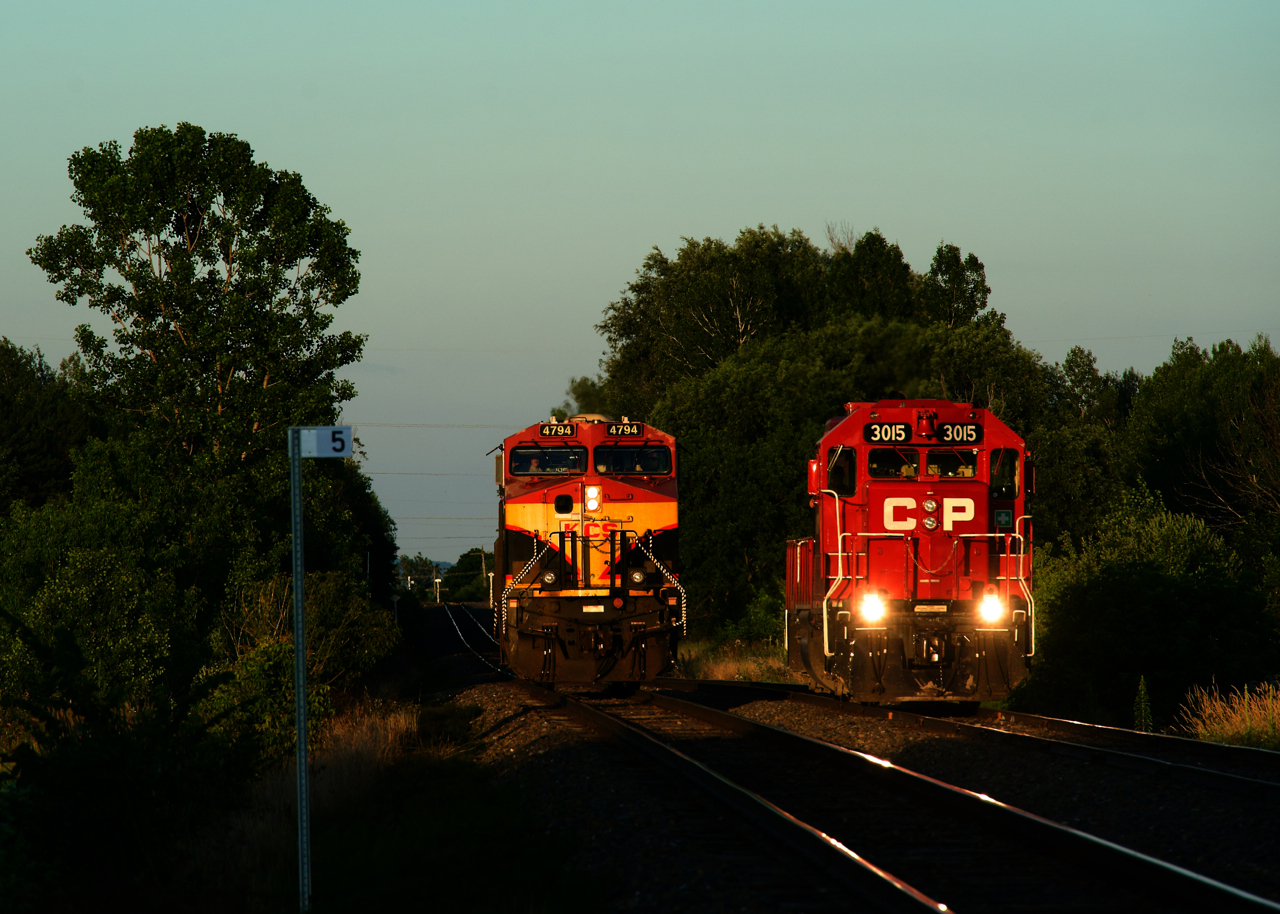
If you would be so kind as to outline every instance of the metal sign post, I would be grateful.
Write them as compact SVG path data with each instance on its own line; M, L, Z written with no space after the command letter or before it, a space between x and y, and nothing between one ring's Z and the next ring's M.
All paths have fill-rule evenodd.
M351 457L352 438L350 425L325 427L289 427L288 442L290 461L294 640L295 660L295 694L299 885L300 911L310 911L311 893L310 823L308 768L307 712L305 678L304 568L301 460L305 458Z

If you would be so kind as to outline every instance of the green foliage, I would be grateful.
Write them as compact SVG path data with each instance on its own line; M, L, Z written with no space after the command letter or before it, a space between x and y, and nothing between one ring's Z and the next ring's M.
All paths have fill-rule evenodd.
M494 554L476 547L467 551L444 573L442 587L447 589L446 596L449 601L466 602L489 601L489 580L486 573L494 569Z
M1143 732L1152 732L1154 727L1145 676L1140 676L1134 704L1134 729Z
M253 755L222 739L196 710L215 680L183 693L172 693L160 684L140 699L119 687L103 688L92 674L73 634L58 626L46 640L9 613L0 613L0 625L13 632L43 665L51 682L47 696L27 699L6 694L2 702L7 711L25 716L28 738L0 756L1 832L12 829L8 843L19 851L17 859L0 858L0 885L9 882L33 909L92 907L95 899L144 895L156 886L153 871L138 864L145 860L162 869L172 851L165 837L180 824L190 826L216 804L233 802L253 763Z
M606 395L602 378L583 377L571 377L566 391L567 399L558 407L551 410L550 414L562 421L572 415L585 414L607 414Z
M53 375L40 356L0 342L0 403L10 406L17 435L0 452L0 495L9 507L0 529L0 666L0 748L9 751L8 787L0 787L0 843L18 850L0 862L0 886L41 881L41 901L57 900L58 884L9 861L38 860L61 872L91 871L113 886L139 872L127 855L165 856L147 845L236 791L250 775L293 749L293 650L289 564L291 537L285 427L332 423L355 389L335 374L359 358L364 338L330 331L331 311L358 288L357 253L346 244L347 229L307 192L299 176L254 162L251 148L237 137L180 126L138 130L127 158L113 142L72 155L69 173L87 222L41 237L28 253L70 305L85 300L116 323L113 348L83 326L78 333L81 354ZM340 691L351 689L399 640L390 612L396 554L393 523L353 461L305 461L303 475L307 586L307 661L313 733L322 729ZM109 850L83 865L94 843Z
M1144 676L1155 724L1171 723L1190 687L1217 681L1233 685L1275 674L1278 631L1254 576L1244 571L1238 556L1200 519L1167 511L1153 497L1140 492L1127 497L1078 551L1069 547L1058 557L1037 554L1037 625L1038 653L1033 674L1013 702L1018 707L1119 726L1127 725L1132 715L1134 682Z
M5 510L15 499L37 508L52 497L69 492L72 467L71 451L82 444L91 432L102 433L101 423L94 420L79 400L74 382L75 366L70 364L56 374L45 361L39 349L27 351L0 337L0 413L6 416L6 434L0 444L0 510Z
M937 249L928 274L922 278L917 294L921 311L926 319L941 323L950 328L968 323L976 319L981 311L986 308L991 290L985 280L985 267L973 253L962 259L960 248L942 242Z
M74 201L82 208L90 224L63 226L54 236L40 236L28 256L60 287L56 298L73 305L82 300L114 319L114 349L83 324L76 335L100 404L126 412L160 444L220 466L280 447L287 425L325 424L336 417L336 407L356 394L350 382L338 380L335 372L359 358L364 339L350 333L328 334L333 317L322 309L343 303L358 288L357 253L346 244L348 229L311 196L296 173L276 171L256 161L245 141L181 122L174 131L164 127L138 129L127 158L114 141L81 150L69 159Z

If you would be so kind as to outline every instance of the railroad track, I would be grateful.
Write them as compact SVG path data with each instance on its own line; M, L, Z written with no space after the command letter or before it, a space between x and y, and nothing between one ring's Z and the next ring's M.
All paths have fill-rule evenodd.
M675 770L808 859L811 865L844 884L877 909L896 911L1003 911L1280 910L1279 906L1223 884L971 792L908 771L883 760L708 707L656 693L643 693L627 701L578 698L530 683L518 684L547 701L560 703L594 727L623 740ZM796 891L803 892L807 873L797 872Z
M974 724L965 719L925 715L893 707L863 706L780 684L662 679L653 681L655 687L685 691L706 687L785 694L785 699L843 715L889 720L905 726L1022 748L1166 777L1247 796L1280 798L1280 753L1246 747L1230 746L1159 734L1144 733L1022 713L980 709L973 717L988 724ZM1060 738L1038 735L1051 732Z

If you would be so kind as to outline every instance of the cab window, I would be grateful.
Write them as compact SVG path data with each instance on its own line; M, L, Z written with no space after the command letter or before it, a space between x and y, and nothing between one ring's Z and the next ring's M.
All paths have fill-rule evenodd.
M977 451L943 450L931 450L927 452L926 467L926 474L942 478L972 478L976 476L977 462Z
M1018 497L1020 489L1020 455L1016 449L1004 448L990 451L990 496L996 499L1014 499Z
M610 475L638 475L661 476L670 475L672 467L670 450L667 446L611 445L603 445L595 448L593 455L596 473Z
M855 450L845 445L838 445L828 449L827 464L827 488L834 492L839 496L851 496L856 494L857 486L857 467Z
M585 472L587 453L586 448L575 446L529 446L512 448L510 459L510 471L513 476L532 476L581 474Z
M915 478L919 473L919 456L917 450L909 448L879 448L870 450L868 456L868 475L872 478Z

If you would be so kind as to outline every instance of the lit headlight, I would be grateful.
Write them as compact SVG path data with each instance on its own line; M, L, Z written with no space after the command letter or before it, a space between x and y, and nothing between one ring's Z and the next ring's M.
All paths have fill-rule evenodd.
M886 606L878 594L868 593L861 600L860 611L864 620L870 623L880 622L886 614Z
M601 491L599 487L589 486L586 490L586 509L589 511L596 511L600 506L600 497Z
M984 622L989 623L994 623L1000 621L1004 615L1004 608L999 599L995 594L987 594L981 600L978 611L980 619Z
M595 486L589 486L586 490L587 498L598 499L601 493L600 488Z
M929 530L933 530L937 528L938 524L937 518L933 516L926 516L923 520L924 527Z
M936 512L938 505L937 501L932 498L927 498L923 503L923 508L926 513L932 513Z

